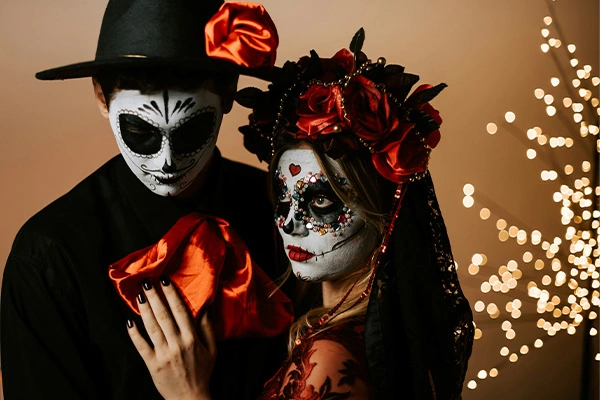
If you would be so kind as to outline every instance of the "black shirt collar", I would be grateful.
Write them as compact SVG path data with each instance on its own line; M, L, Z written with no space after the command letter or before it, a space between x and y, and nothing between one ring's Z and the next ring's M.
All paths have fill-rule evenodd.
M194 211L217 216L227 219L226 211L223 206L223 161L220 151L215 148L211 162L205 168L209 169L201 191L203 195L193 199L181 199L176 196L170 197L160 196L150 191L133 173L119 154L114 173L118 189L126 200L130 203L131 208L152 236L152 240L157 241L173 226L178 219Z

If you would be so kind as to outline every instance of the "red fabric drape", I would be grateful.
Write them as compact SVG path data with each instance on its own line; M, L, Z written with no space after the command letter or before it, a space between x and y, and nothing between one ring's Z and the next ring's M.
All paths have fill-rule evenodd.
M247 247L225 220L193 213L181 218L158 243L130 254L109 267L109 275L118 293L132 310L139 314L136 296L141 290L141 281L145 278L155 283L163 276L167 276L179 290L195 319L208 306L212 304L213 324L217 340L252 336L271 337L286 332L294 320L291 302L279 289L271 296L275 286L266 273L252 261Z
M276 59L276 52L279 42L277 30L273 21L262 5L253 3L233 2L225 2L217 13L210 19L205 28L206 48L207 54L211 57L230 61L238 65L250 68L273 67Z

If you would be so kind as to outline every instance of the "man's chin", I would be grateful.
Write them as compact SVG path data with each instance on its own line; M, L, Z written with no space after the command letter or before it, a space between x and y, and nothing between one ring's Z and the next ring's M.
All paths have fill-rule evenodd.
M187 187L187 185L182 188L179 182L178 184L174 185L163 184L153 185L146 184L146 187L155 194L162 197L174 197L180 195Z

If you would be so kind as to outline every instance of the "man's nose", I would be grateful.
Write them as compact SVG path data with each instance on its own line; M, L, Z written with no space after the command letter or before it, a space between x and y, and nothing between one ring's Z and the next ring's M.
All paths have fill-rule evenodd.
M166 173L175 173L177 170L177 166L173 156L172 158L172 156L171 149L166 146L165 150L164 148L165 154L165 159L164 163L162 167L162 171Z

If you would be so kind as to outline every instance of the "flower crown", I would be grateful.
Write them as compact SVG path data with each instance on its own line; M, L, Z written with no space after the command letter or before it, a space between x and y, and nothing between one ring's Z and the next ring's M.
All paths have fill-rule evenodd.
M387 65L383 57L372 63L361 50L366 35L362 27L354 36L348 49L341 49L330 59L321 59L314 50L296 62L288 62L277 70L267 92L254 88L247 88L237 92L236 101L243 106L253 110L249 117L250 124L239 128L244 137L244 145L251 152L257 155L260 161L270 161L275 149L278 136L286 131L298 139L308 140L333 159L353 151L367 149L371 154L374 166L383 177L399 184L419 178L427 169L431 149L436 147L440 139L439 127L442 121L438 112L429 103L447 84L441 83L436 86L421 85L408 97L410 90L419 79L417 75L406 73L401 65Z

